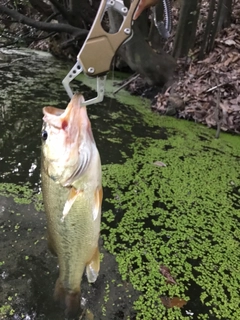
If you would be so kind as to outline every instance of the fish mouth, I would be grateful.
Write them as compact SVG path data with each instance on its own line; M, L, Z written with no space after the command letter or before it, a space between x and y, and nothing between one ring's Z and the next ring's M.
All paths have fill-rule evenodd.
M43 115L44 113L43 120L44 122L57 128L65 130L70 128L73 129L79 126L81 126L82 122L82 120L88 119L87 115L86 114L86 108L83 104L85 100L83 96L79 93L76 93L72 98L67 107L65 110L50 106L44 107L43 110Z
M52 115L59 116L61 116L64 112L65 110L50 106L49 106L47 107L46 108L48 113Z

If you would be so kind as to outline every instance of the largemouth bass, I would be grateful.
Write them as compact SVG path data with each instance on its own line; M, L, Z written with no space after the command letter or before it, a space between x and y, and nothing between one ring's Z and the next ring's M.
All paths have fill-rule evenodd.
M65 306L67 315L74 314L78 311L80 303L80 285L85 266L88 282L96 282L100 266L100 258L98 244L100 229L102 194L101 176L102 178L100 157L95 143L86 109L82 104L84 100L83 95L75 94L65 110L52 107L43 108L42 148L41 171L43 200L47 219L48 243L49 249L58 256L59 268L59 277L55 285L54 298Z

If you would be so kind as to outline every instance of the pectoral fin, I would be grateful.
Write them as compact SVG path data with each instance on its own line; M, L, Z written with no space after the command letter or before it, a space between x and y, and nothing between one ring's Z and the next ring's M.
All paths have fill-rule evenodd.
M102 187L98 187L95 192L95 196L94 203L93 211L92 212L94 222L97 218L100 213L101 215L101 207L102 203L103 193Z
M73 204L78 196L79 195L83 193L83 191L82 190L78 190L73 187L70 190L67 201L66 202L64 206L62 215L63 215L61 219L61 221L62 223L69 212Z

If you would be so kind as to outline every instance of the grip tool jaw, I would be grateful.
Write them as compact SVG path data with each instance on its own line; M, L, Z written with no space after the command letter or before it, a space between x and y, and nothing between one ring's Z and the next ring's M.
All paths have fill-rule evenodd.
M77 62L67 75L62 82L64 87L70 98L72 98L73 93L70 87L70 82L82 72L91 77L97 77L97 95L95 98L85 101L85 105L93 104L102 101L104 97L106 75L110 69L113 58L117 50L122 44L130 39L133 34L132 29L133 16L140 0L132 0L129 10L124 4L123 0L102 0L95 19L87 37L77 57ZM116 33L110 34L103 29L101 23L105 13L110 8L118 12L122 16L123 20L119 29Z

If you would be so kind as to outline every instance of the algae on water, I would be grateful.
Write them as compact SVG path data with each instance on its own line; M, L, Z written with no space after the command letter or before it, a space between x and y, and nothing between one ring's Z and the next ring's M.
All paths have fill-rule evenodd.
M240 149L239 138L223 134L220 140L212 139L213 131L183 122L179 127L176 135L172 129L167 140L155 140L148 138L138 138L132 146L134 156L121 165L115 164L103 166L104 188L111 191L111 197L105 200L111 209L103 213L102 232L105 247L115 255L123 280L131 282L134 288L141 293L134 305L138 319L197 319L209 319L210 315L213 319L240 319L239 297L240 291L240 263L239 242L240 194L239 190L240 162ZM160 296L184 298L188 303L183 310L176 308L167 309L161 304ZM177 285L168 285L158 269L161 263L169 268L177 281ZM163 161L167 167L158 167L152 164L156 161ZM196 305L201 307L195 310Z
M42 195L40 194L35 194L29 185L17 185L13 183L0 183L0 195L8 196L6 197L12 196L14 201L19 204L27 204L34 203L35 208L38 212L43 210Z

